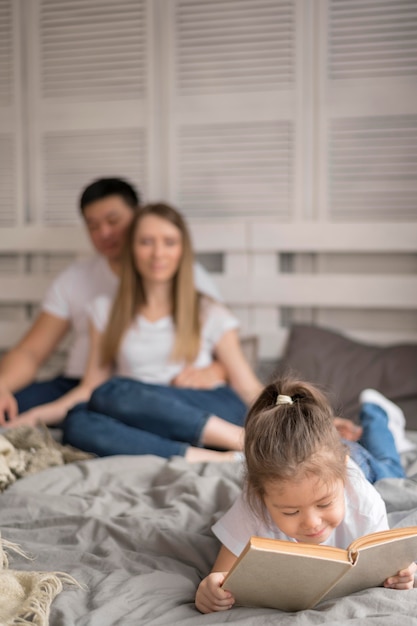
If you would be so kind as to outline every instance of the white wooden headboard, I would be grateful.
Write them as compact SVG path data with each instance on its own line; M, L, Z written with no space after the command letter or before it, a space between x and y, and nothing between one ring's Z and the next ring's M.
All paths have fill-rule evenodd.
M260 359L275 360L281 352L290 326L293 322L313 323L338 329L351 337L368 342L385 344L406 341L417 342L417 229L413 223L358 224L284 224L264 222L192 222L191 228L196 251L206 259L213 255L219 268L213 275L227 303L241 319L243 335L253 334L259 337ZM87 254L90 249L86 234L81 226L51 228L30 226L0 230L0 350L4 351L15 343L34 318L40 301L53 276L73 258Z

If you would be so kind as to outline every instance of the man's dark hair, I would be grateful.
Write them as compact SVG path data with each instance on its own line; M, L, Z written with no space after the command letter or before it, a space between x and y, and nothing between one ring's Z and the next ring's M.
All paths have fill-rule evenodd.
M84 213L85 208L92 203L96 201L101 200L107 197L116 195L122 198L126 204L128 206L134 210L140 205L140 195L132 185L124 180L119 178L101 178L88 185L81 194L80 201L80 207L81 213Z

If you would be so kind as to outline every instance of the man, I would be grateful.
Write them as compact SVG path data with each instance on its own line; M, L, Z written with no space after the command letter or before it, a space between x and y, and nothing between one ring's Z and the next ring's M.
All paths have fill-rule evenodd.
M83 375L89 351L89 327L87 307L94 298L102 294L113 296L118 286L122 253L127 231L139 202L139 196L133 187L125 181L117 178L98 179L84 189L80 199L80 208L91 242L97 254L87 259L75 261L53 281L43 301L41 312L29 330L19 343L4 356L0 363L0 426L8 419L13 420L18 414L38 405L55 400L77 385ZM53 379L41 382L33 382L39 370L70 330L74 334L64 374ZM203 371L187 367L173 383L179 386L198 387L211 386L223 378L221 365L215 364ZM203 268L196 263L195 270L196 287L202 292L220 299L215 285Z

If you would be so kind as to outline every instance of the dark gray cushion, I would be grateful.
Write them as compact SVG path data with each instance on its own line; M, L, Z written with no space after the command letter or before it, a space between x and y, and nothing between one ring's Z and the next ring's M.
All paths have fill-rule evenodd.
M336 413L342 416L357 420L359 408L358 395L364 388L375 388L401 407L406 415L407 429L417 430L417 344L409 344L393 345L384 347L366 344L354 341L334 331L309 325L294 325L291 330L278 373L290 373L317 384L328 393Z

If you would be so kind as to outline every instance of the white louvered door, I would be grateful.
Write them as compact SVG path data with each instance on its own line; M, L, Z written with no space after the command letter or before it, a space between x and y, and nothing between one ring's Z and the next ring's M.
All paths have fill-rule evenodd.
M31 60L31 71L29 90L31 113L29 120L30 166L30 216L33 221L52 225L77 221L77 201L81 188L99 176L125 176L137 185L145 196L148 192L149 160L149 68L152 63L147 28L148 10L146 0L121 0L116 3L109 0L67 0L60 2L53 0L26 0L25 10Z
M19 4L10 0L0 0L0 226L13 226L21 224L24 218L23 210L24 200L23 145L22 129L23 115L21 106L22 102L22 80L20 28L20 17Z
M288 219L294 210L297 173L295 149L297 59L296 42L296 3L291 0L260 1L242 0L167 0L164 7L170 12L169 53L169 86L167 114L169 118L170 171L168 195L189 216L195 218L243 218L271 216Z
M77 202L81 189L96 176L124 176L138 185L145 199L170 201L187 215L196 247L214 271L223 294L242 322L242 331L259 335L261 356L272 359L287 327L294 322L321 323L371 339L375 334L386 340L417 336L415 305L417 186L417 0L119 0L0 0L0 227L0 274L25 275L33 295L41 292L54 273L89 247L78 217ZM0 319L32 318L35 310L23 285L16 300L8 283L1 284ZM6 341L19 334L7 328Z
M415 220L417 216L417 3L413 0L320 0L320 115L318 154L322 167L321 186L318 205L323 220L368 222L366 221Z

